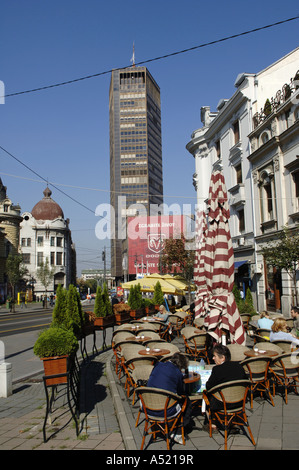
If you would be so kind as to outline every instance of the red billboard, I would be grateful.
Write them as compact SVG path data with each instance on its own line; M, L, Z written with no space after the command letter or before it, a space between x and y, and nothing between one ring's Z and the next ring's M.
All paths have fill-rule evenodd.
M169 238L180 238L182 233L185 233L184 221L185 217L181 215L163 215L159 216L141 216L128 218L128 273L138 276L160 272L159 265L165 244L165 240Z

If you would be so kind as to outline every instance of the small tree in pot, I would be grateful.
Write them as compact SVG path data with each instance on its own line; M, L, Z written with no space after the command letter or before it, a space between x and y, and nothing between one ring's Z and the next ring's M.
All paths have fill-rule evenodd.
M40 333L36 342L35 342L33 350L35 355L43 359L45 375L56 375L66 373L68 369L69 362L69 358L75 354L78 348L78 342L74 333L71 329L67 329L63 327L51 326L48 329L44 330ZM66 376L58 377L57 378L47 379L47 385L54 385L58 383L64 383L66 380Z

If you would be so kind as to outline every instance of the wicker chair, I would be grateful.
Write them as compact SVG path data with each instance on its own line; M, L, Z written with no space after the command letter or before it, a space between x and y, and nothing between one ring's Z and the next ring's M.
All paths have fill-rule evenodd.
M202 358L209 364L210 363L208 355L206 341L207 343L207 334L205 333L198 333L200 334L195 334L187 339L184 335L183 337L185 346L185 351L192 359L196 360Z
M151 435L155 441L158 432L166 439L167 450L170 450L171 440L171 434L176 432L179 427L182 433L183 443L185 445L184 429L183 422L183 414L185 410L187 402L186 398L163 389L148 387L140 387L135 390L140 399L141 407L138 414L137 421L138 422L141 411L143 411L145 416L145 424L141 446L141 450L143 450L146 436ZM169 416L169 409L176 405L180 405L180 410L173 416ZM163 416L154 416L158 411Z
M271 331L272 330L268 329L257 328L255 332L255 334L260 336L266 339L267 340L269 339L270 341L270 333Z
M243 323L244 328L247 332L249 322L251 318L251 316L252 315L248 314L243 313L245 314L240 314L241 319Z
M209 420L209 434L212 438L212 422L219 423L224 429L224 436L225 440L224 447L227 451L227 440L230 426L234 425L245 426L247 427L252 443L255 447L255 442L249 425L245 409L246 398L250 385L250 381L246 380L242 380L238 381L234 381L223 383L214 387L208 391L203 391L203 398L206 402ZM220 409L213 409L211 397L217 400Z
M168 331L169 335L169 340L174 336L176 335L178 338L180 335L180 333L185 324L185 318L177 314L172 314L168 316L168 319L170 326Z
M162 356L160 360L160 362L164 362L170 359L176 352L180 352L180 348L175 345L171 343L167 343L164 348L170 351L169 353ZM161 345L157 346L160 347L161 347Z
M247 358L246 357L244 353L246 350L247 352L249 348L245 346L235 343L233 344L228 344L227 347L229 350L231 354L231 360L239 362L244 360Z
M181 336L182 334L183 338L188 339L196 334L196 331L198 331L198 327L196 326L185 326L181 331Z
M256 357L248 358L241 362L241 363L249 377L251 383L250 385L251 407L253 409L253 393L256 391L260 392L261 397L263 393L267 393L270 399L272 405L275 406L273 401L272 396L270 391L269 368L272 358L267 356L260 356Z
M282 354L274 359L273 359L271 367L271 371L273 375L273 394L275 397L275 388L281 385L284 389L284 393L285 403L288 404L288 398L287 393L289 388L294 388L296 393L298 393L297 388L299 385L299 366L297 357L294 358L294 353L288 353Z
M157 362L156 358L152 356L143 357L139 356L140 357L134 357L129 360L124 362L124 368L126 376L125 386L124 387L127 392L127 398L130 394L131 386L134 391L132 405L134 405L135 401L135 391L138 386L146 384L154 366L155 362ZM138 383L139 380L143 383Z
M276 340L271 343L272 344L274 344L280 347L285 353L291 352L294 351L292 350L297 348L296 346L294 349L294 344L290 341L282 340Z

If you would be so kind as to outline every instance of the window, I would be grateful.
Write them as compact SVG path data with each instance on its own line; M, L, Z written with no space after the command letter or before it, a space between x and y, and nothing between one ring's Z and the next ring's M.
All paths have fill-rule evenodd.
M26 246L26 240L27 239L23 238L21 240L21 245L22 247Z
M23 253L22 255L23 263L26 264L30 264L30 254L28 253Z
M63 265L62 261L62 257L63 253L61 252L57 252L56 255L56 265L59 266Z
M27 247L31 247L31 238L27 238Z
M221 154L220 141L218 140L215 145L216 149L216 154L217 158L221 159L219 158L221 158Z
M43 236L38 236L37 239L37 245L39 246L43 246Z
M237 184L242 184L242 168L241 163L239 164L235 167L236 175L236 180Z
M55 252L51 252L50 255L50 263L52 266L55 265Z
M244 232L245 230L245 222L244 209L240 209L238 212L239 226L239 232Z
M50 242L50 246L55 246L55 237L52 237L51 235Z
M233 125L234 141L234 145L238 143L240 140L239 122L240 121L236 121Z
M8 212L9 208L9 205L5 204L4 204L3 208L4 212Z
M63 238L61 237L57 237L56 243L57 241L57 247L63 247Z
M261 136L261 143L262 145L269 141L269 136L268 132L264 132Z
M37 252L37 265L40 266L43 264L43 252Z
M297 213L299 210L299 170L298 170L294 172L293 171L292 175L294 187L295 205L295 209Z

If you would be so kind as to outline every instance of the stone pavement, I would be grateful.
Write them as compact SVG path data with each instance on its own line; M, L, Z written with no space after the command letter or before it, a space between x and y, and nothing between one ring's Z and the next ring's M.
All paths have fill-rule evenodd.
M58 398L52 418L46 429L47 440L44 444L42 430L44 421L46 400L41 374L26 378L14 383L12 396L0 399L0 450L105 450L110 455L122 455L122 450L126 450L125 455L137 455L140 448L144 423L141 418L139 425L135 427L138 408L138 404L132 406L132 399L125 396L123 379L119 380L114 371L114 360L111 348L94 356L90 356L90 360L85 362L82 368L80 411L80 432L78 438L66 403L65 394ZM229 435L228 448L232 450L299 450L299 397L290 392L287 406L279 394L274 397L275 408L266 399L255 397L253 409L247 403L247 412L253 435L256 441L255 448L245 434ZM224 437L219 433L210 438L203 428L204 417L198 412L193 418L193 429L187 434L186 446L173 445L173 454L189 454L199 459L199 450L223 450ZM147 436L145 449L159 455L165 453L166 449L165 441L159 440L150 444Z

